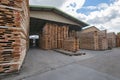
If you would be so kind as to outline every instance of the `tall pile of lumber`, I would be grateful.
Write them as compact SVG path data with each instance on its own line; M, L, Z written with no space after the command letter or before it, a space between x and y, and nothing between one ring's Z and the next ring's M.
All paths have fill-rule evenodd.
M98 38L98 32L96 31L91 31L93 32L82 33L81 32L79 37L80 41L80 48L83 49L97 50L99 49Z
M63 44L63 46L64 44L63 49L68 51L75 52L79 50L79 39L72 37L68 37L70 38L65 39Z
M119 32L116 36L116 46L119 47L120 47L120 34Z
M40 47L43 49L64 49L65 47L65 50L69 50L70 51L71 50L72 52L72 47L70 50L69 46L65 46L69 43L69 45L70 45L75 48L78 48L74 45L77 45L75 44L77 41L75 39L71 38L69 38L69 27L68 25L60 25L53 23L46 23L44 27L43 28L42 33L40 35ZM75 49L73 51L77 50L79 49ZM68 38L70 39L68 40L67 41Z
M108 45L109 48L113 48L116 47L116 34L113 32L109 32L111 33L107 33Z
M80 43L80 48L83 49L96 50L104 50L108 49L108 43L107 38L107 34L106 30L100 31L97 30L93 31L89 31L82 33L82 31L79 35Z
M27 49L28 44L27 42L28 38L29 20L28 3L28 0L0 0L0 73L7 73L15 71L18 71L20 69L24 59Z
M99 42L98 40L99 44L99 50L104 50L108 49L108 44L107 35L107 31L105 30L101 31L100 30L98 35L99 37Z

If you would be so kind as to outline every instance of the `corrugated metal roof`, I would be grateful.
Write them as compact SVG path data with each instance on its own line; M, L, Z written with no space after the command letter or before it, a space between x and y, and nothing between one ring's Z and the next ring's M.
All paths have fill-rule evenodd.
M51 11L64 17L80 25L81 25L81 27L89 26L90 25L86 23L82 21L81 21L70 15L69 15L66 13L58 9L53 7L41 6L30 6L30 11Z

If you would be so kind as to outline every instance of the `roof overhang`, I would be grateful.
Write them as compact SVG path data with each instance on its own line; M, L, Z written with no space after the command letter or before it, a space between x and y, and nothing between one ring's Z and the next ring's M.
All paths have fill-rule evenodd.
M58 9L53 7L44 7L34 6L30 6L30 10L31 12L34 11L50 11L55 13L61 16L74 22L79 25L76 26L84 27L88 26L88 24L75 18L74 17L69 15Z

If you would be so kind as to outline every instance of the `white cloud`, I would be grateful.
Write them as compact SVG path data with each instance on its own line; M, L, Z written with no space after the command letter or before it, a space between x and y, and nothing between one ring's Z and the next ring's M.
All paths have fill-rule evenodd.
M34 5L45 6L49 6L58 7L58 8L62 6L62 4L67 0L29 0L30 5Z
M109 5L105 3L102 3L98 5L98 9L105 9L109 7Z
M107 28L109 32L110 31L120 32L120 9L119 11L120 7L120 0L111 0L112 3L108 5L107 3L100 3L99 5L95 6L90 6L82 7L85 2L85 0L30 0L30 4L33 5L48 6L53 6L59 8L67 13L72 15L83 21L88 23L92 25L94 25L99 28L102 28L103 30L103 26L106 30ZM86 15L82 13L77 13L76 10L79 9L80 9L80 8L92 10L95 10L91 12Z
M63 4L61 4L63 5L59 8L69 14L74 16L77 17L78 17L78 12L77 14L76 10L82 7L85 2L85 0L65 0L67 1Z
M108 29L108 32L112 31L116 32L120 32L120 9L119 11L120 7L120 0L116 0L115 2L109 5L105 4L99 4L98 7L99 5L99 10L97 10L89 13L91 14L87 15L79 13L78 16L79 14L79 19L82 20L80 19L84 19L84 21L90 23L88 24L94 25L99 28L101 28L102 25L105 29Z

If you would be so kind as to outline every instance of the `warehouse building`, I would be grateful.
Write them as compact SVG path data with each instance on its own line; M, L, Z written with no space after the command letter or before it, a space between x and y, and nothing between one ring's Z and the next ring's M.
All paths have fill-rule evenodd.
M1 1L0 2L0 73L7 73L16 71L20 70L21 67L24 60L25 56L27 52L28 45L31 47L39 47L43 49L52 49L57 48L62 49L69 50L69 49L73 51L79 50L79 42L76 37L74 33L77 31L79 31L84 27L89 25L85 23L55 8L49 7L30 7L30 15L29 12L29 8L28 10L29 5L28 4L28 0L9 0L7 1L3 0ZM30 18L30 28L29 25L29 16Z
M69 45L68 39L69 37L69 40L74 40L72 39L74 38L70 39L71 37L76 37L75 34L77 31L81 31L82 28L86 26L87 26L89 25L85 23L65 13L55 8L51 7L41 7L31 6L30 9L30 36L31 38L30 39L30 47L37 46L35 47L40 47L44 49L48 49L61 48L67 48L67 46ZM32 36L35 35L39 37L31 37L31 36ZM66 43L66 47L65 44L63 43ZM68 42L68 43L67 45L67 42Z

